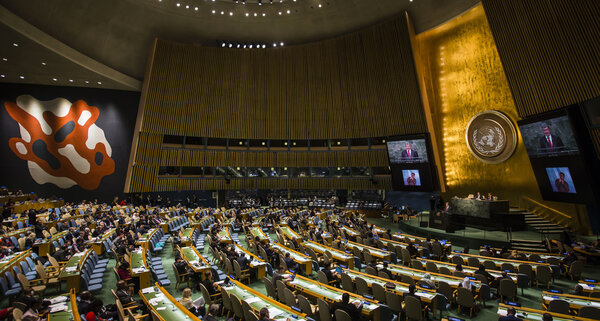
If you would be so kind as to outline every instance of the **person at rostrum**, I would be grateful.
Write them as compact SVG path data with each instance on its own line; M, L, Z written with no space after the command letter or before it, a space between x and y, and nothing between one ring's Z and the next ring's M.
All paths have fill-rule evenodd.
M360 315L362 308L362 304L358 302L351 303L349 302L350 298L348 293L343 292L341 301L336 302L332 304L331 312L334 316L335 320L335 310L340 309L348 313L352 320L360 320Z

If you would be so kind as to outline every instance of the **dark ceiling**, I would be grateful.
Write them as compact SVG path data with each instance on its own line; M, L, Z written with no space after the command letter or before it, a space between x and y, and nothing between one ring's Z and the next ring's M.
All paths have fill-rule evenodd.
M275 0L264 0L260 6L257 0L237 0L184 0L3 0L0 8L4 11L0 25L0 57L11 56L9 61L0 61L1 82L19 82L140 90L151 43L155 37L178 42L217 46L219 42L264 43L270 47L275 42L290 45L310 42L328 38L363 28L407 11L414 22L417 33L430 29L460 14L477 4L477 0ZM41 61L53 62L49 65L41 67ZM20 47L11 46L18 40ZM25 75L25 79L20 79L18 75ZM14 19L5 19L12 14Z

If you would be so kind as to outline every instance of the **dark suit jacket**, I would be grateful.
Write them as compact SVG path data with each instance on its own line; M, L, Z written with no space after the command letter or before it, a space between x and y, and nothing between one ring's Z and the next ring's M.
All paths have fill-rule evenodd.
M510 315L508 316L502 316L497 320L500 321L522 321L522 319L518 318L515 316Z
M415 150L411 149L411 159L418 158L419 158L418 152ZM408 159L408 154L407 150L403 150L401 153L401 159L404 160Z
M561 138L560 137L555 135L551 135L551 137L553 145L552 149L554 149L564 147L564 145ZM543 150L551 151L551 149L550 145L547 140L545 135L542 135L539 139L540 148L545 149Z
M338 308L348 313L352 319L353 320L360 320L360 313L362 309L362 305L361 308L357 308L354 304L350 303L336 302L332 305L331 312L334 316L335 318L335 312Z

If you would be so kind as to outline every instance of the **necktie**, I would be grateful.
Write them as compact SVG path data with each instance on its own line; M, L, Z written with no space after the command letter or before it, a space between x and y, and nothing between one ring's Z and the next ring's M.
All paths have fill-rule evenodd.
M549 135L548 137L547 135L547 138L550 148L553 148L553 146L552 142Z
M411 158L411 150L408 150L408 157Z

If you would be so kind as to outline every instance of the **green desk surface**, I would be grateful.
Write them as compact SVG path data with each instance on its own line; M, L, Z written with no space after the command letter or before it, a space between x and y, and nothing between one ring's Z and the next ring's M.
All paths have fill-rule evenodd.
M516 314L517 317L525 321L541 321L544 313L548 311L535 310L531 309L524 309L520 307L514 307L517 313ZM581 320L588 320L590 319L579 318L574 316L558 315L560 314L551 313L553 317L553 321L558 321ZM497 314L500 316L503 316L507 314L507 307L503 304L499 306Z
M130 261L130 267L135 274L145 271L135 271L135 269L143 269L147 270L149 269L145 261L144 262L144 257L143 253L141 249L138 249L138 250L131 252Z
M301 263L311 262L311 258L307 255L301 254L286 247L276 242L272 242L274 243L271 243L271 247L277 251L285 255L285 253L290 253L290 257L295 261Z
M569 302L571 307L588 307L600 308L600 301L595 300L591 299L579 298L569 296L561 294L548 293L544 293L542 296L543 301L562 300Z
M250 230L251 233L253 237L254 237L258 236L261 241L265 240L269 240L269 239L262 230L258 227L251 227Z
M447 256L450 262L454 256L458 256L462 257L466 261L470 257L474 257L478 259L482 264L484 260L485 261L491 261L500 267L504 263L508 263L513 265L514 267L518 267L518 265L523 264L527 264L531 265L534 269L540 266L549 266L549 263L540 263L536 262L524 261L506 259L491 257L481 256L469 254L457 253L453 253Z
M185 241L192 237L194 229L195 228L185 228L185 230L183 231L181 240L184 241Z
M151 308L164 320L188 320L191 318L182 309L186 308L181 308L172 301L172 299L167 296L163 293L164 289L162 290L156 287L150 287L141 290L140 294L145 300L149 306ZM198 318L194 318L194 320L199 320Z
M229 294L235 296L242 301L246 301L254 310L259 311L265 307L269 310L269 315L271 319L278 320L285 320L289 318L291 320L307 320L303 318L296 319L299 314L290 309L285 309L268 300L249 291L243 287L237 284L233 284L224 288Z
M345 244L348 247L353 248L357 248L362 252L366 249L368 249L371 254L376 256L378 257L382 257L391 256L391 253L388 251L375 248L361 244L353 242L349 242Z
M73 313L70 295L67 294L52 298L53 299L55 299L59 297L64 298L67 300L62 302L67 304L67 310L58 312L50 313L48 315L48 321L72 321L76 319L79 320L80 316L74 317Z
M374 283L380 285L385 288L385 283L391 282L395 284L394 290L401 293L408 292L408 286L404 284L387 280L384 280L377 278L371 276L366 274L358 273L355 270L345 269L343 271L354 280L357 277L364 279L370 288ZM427 302L431 302L437 294L434 292L430 292L418 289L415 291L416 295L421 297Z
M331 252L334 259L345 261L351 259L353 259L353 256L327 246L321 245L321 244L309 241L304 243L303 242L304 246L308 247L318 252L319 253L324 253L325 251L329 251Z
M348 234L352 236L361 236L359 235L361 234L356 231L348 227L344 226L341 229L347 233Z
M296 232L292 230L289 226L283 225L284 226L280 226L280 229L288 238L297 239L301 238Z
M31 250L26 250L28 251L25 251L14 253L4 258L0 261L0 271L2 275L3 276L6 269L10 268L13 264L14 263L19 261L23 259L30 254L31 254Z
M236 244L235 242L234 247L235 252L239 254L242 253L246 256L247 259L251 261L249 265L254 268L255 267L259 266L264 265L266 264L264 260L253 254L248 251L240 246L237 242Z
M425 274L429 274L434 282L441 281L448 283L451 287L457 287L463 281L461 278L449 277L434 274L424 271L406 268L406 267L396 265L388 264L388 269L393 273L401 275L406 275L418 281L418 280L422 279ZM479 282L472 282L477 287L479 286ZM377 267L379 269L383 267L380 263Z
M138 243L148 242L152 236L158 229L159 228L155 228L148 230L146 233L142 234L141 238L139 238L135 241Z
M229 234L229 229L226 227L224 228L218 232L218 235L222 241L225 240L231 240L230 233Z
M456 265L451 263L437 261L424 259L418 259L424 265L422 266L426 266L427 262L433 262L438 268L443 267L447 267L451 272L455 272ZM463 265L462 268L463 272L470 275L472 275L479 269L472 267ZM489 270L485 270L490 273L494 278L498 278L502 276L501 271ZM517 274L515 273L507 273L516 283Z
M13 236L17 237L17 240L20 236L20 234L22 234L26 236L32 232L33 231L33 227L26 227L21 229L19 229L5 234L1 237L9 237Z
M80 261L84 258L85 258L90 249L89 249L84 252L80 252L73 255L66 264L63 268L59 276L59 278L64 278L74 276L76 276L80 274L80 269L78 268L80 265ZM75 267L77 269L72 270L71 267Z
M295 276L297 277L292 281L287 282L296 287L304 289L311 293L327 298L329 302L335 302L340 301L342 297L343 291L336 288L326 286L321 283L305 278L299 276ZM363 305L363 310L369 313L377 309L380 306L372 303ZM355 301L365 302L366 298L349 292L350 296L350 302L357 302Z
M207 261L204 258L199 256L197 252L191 247L184 247L180 249L183 255L184 259L184 260L194 267L194 269L209 268L211 267L207 265Z

